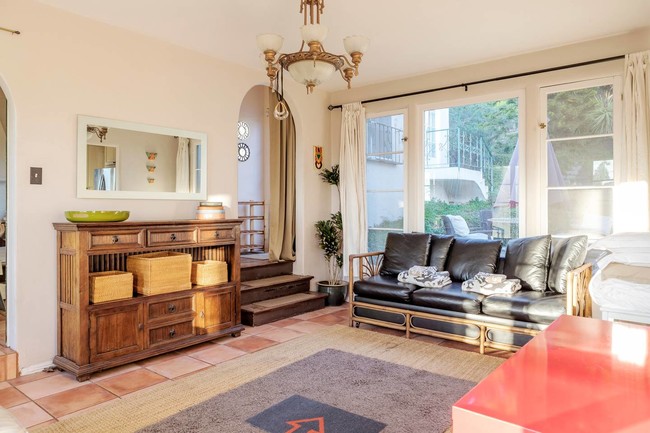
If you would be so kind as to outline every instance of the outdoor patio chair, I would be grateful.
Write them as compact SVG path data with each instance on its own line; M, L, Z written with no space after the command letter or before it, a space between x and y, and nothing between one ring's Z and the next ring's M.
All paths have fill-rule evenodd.
M465 219L459 215L443 215L442 219L445 229L446 234L461 237L481 239L492 239L493 230L485 230L478 228L474 229L470 229Z

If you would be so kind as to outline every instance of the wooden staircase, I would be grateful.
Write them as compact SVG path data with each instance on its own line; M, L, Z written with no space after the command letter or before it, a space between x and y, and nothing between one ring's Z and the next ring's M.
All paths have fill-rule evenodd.
M327 295L322 293L310 292L310 280L314 277L292 274L293 263L285 261L273 262L265 259L249 258L252 256L241 256L241 310L242 324L250 326L257 326L325 307Z

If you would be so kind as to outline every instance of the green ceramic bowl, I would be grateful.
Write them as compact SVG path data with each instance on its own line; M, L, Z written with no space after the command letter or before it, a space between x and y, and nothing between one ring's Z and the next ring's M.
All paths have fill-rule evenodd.
M124 221L129 218L130 212L128 211L65 211L65 218L71 222L119 222Z

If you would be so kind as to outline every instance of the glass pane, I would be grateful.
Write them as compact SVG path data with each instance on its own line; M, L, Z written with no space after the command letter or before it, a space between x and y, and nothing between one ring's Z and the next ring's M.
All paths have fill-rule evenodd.
M387 164L383 161L372 160L369 158L366 163L366 171L367 175L366 182L366 187L368 191L387 190L403 190L404 180L404 175L403 164Z
M566 190L548 190L549 216L549 233L553 235L568 236L582 234L586 234L591 238L599 238L612 233L613 211L613 188L596 188L592 189Z
M590 186L613 185L613 139L612 136L583 139L575 139L559 141L547 141L548 157L548 187L577 186Z
M384 251L385 241L388 232L399 232L403 231L404 224L403 217L403 209L404 205L402 192L367 192L367 199L368 221L368 245L369 251Z
M366 183L368 226L368 243L369 251L383 251L387 233L391 231L403 231L404 225L404 196L403 192L404 188L404 116L400 114L368 119L366 126Z
M549 138L562 138L608 134L613 134L613 85L605 85L549 94L547 98L547 133Z
M518 209L519 201L518 178L518 98L508 99L428 111L424 111L425 213L425 232L457 234L445 228L442 215L458 215L463 217L470 229L470 236L475 237L507 239L519 236Z

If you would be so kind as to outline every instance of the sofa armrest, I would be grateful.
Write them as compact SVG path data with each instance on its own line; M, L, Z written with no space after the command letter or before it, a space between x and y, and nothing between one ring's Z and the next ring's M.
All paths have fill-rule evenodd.
M353 286L355 280L362 280L368 277L373 276L378 274L382 264L384 255L384 251L380 252L375 252L349 255L349 301L352 301L353 297Z
M567 314L570 315L585 317L592 317L592 303L588 288L592 273L592 265L588 263L567 273Z

